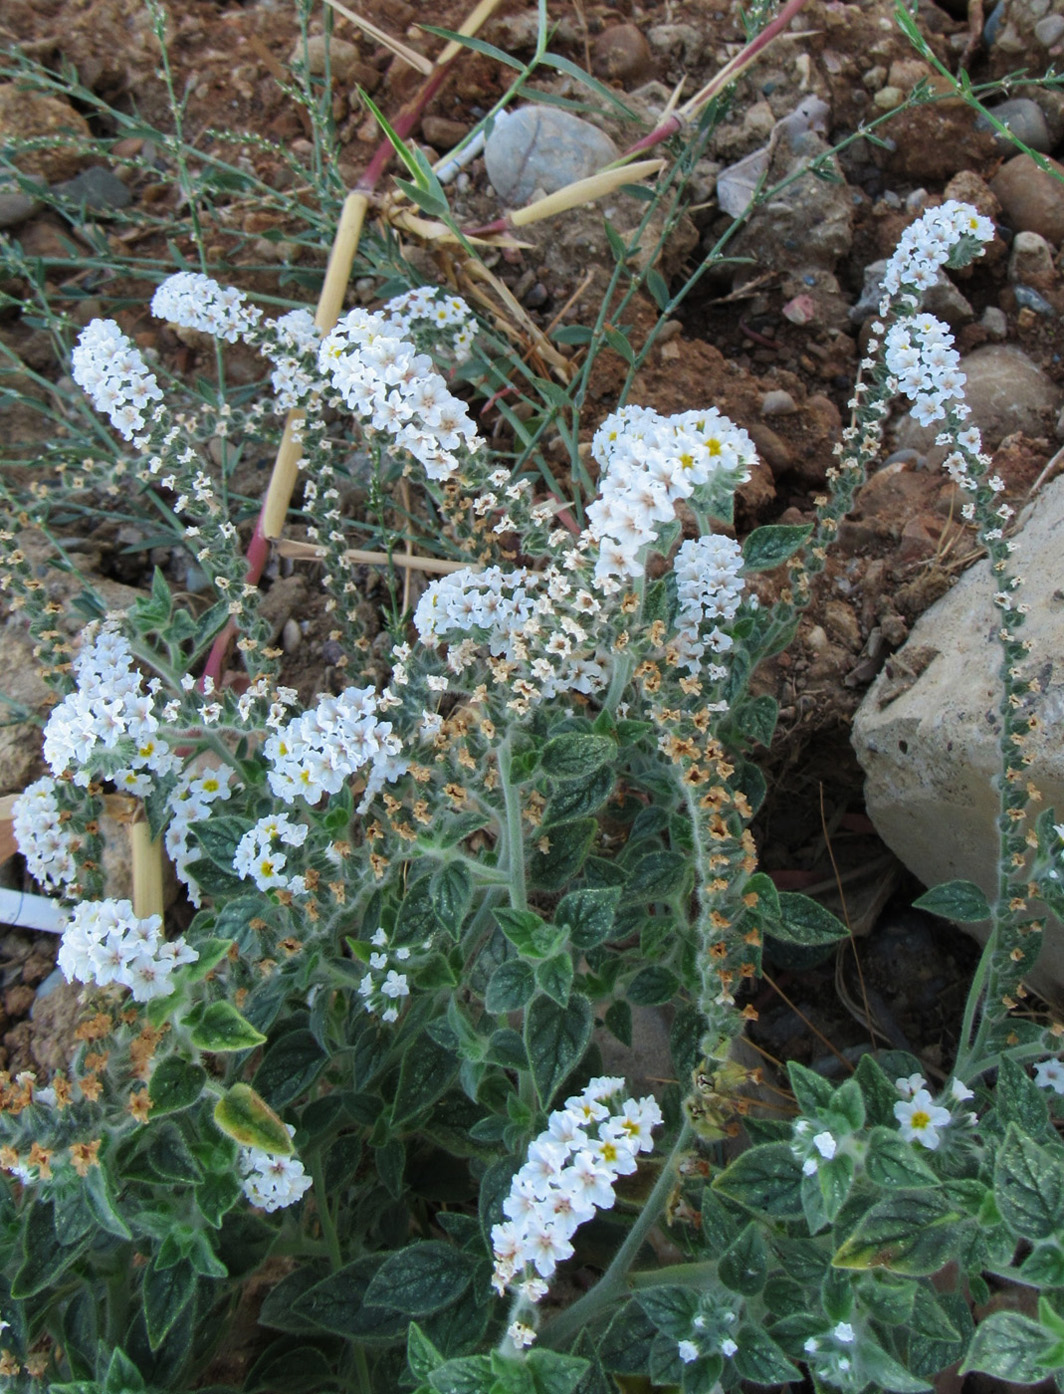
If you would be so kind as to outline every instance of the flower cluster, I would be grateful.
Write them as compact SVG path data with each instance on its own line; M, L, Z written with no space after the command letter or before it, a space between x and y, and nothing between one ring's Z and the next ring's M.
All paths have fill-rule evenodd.
M72 769L75 784L88 786L93 772L112 778L121 790L142 798L154 787L153 777L170 772L177 762L167 743L157 734L160 722L154 711L155 680L148 684L150 691L144 692L141 676L132 666L132 654L127 640L108 622L101 627L86 631L86 640L73 665L78 687L53 709L44 730L44 757L55 775L62 775Z
M266 740L262 749L271 766L268 777L273 794L289 805L299 797L315 805L324 793L337 794L351 774L367 765L371 767L365 798L366 803L386 780L395 780L406 767L399 756L400 744L389 723L377 720L378 702L374 688L347 688L338 696L322 696L315 707L290 720Z
M244 1194L251 1203L270 1213L298 1202L313 1183L307 1175L299 1158L293 1155L276 1155L252 1146L240 1148L237 1165L243 1179L242 1186ZM294 1134L295 1129L290 1125L286 1125L290 1136Z
M398 337L412 339L420 328L429 326L436 330L455 330L448 343L457 362L464 362L469 356L476 329L476 321L469 307L461 297L444 293L432 286L420 286L412 289L388 301L384 308L388 328Z
M896 1080L896 1086L903 1099L894 1105L894 1114L900 1126L901 1134L906 1141L917 1142L929 1150L937 1150L941 1142L940 1130L954 1121L951 1109L936 1104L921 1074L914 1075ZM957 1105L975 1096L960 1080L954 1079L950 1086L950 1096ZM975 1114L967 1113L967 1122L976 1122Z
M641 575L640 554L657 536L661 526L675 519L675 500L686 499L711 482L726 481L730 490L747 478L756 453L748 434L715 410L689 411L666 418L647 407L627 406L609 415L592 438L592 454L601 467L600 496L588 507L589 534L599 546L594 578L606 593L616 589L624 579Z
M393 1022L398 1018L400 1001L410 995L407 973L390 966L391 959L402 965L408 964L411 956L411 948L403 946L389 949L386 932L380 927L369 940L373 947L368 960L368 970L361 980L358 991L367 1012L377 1012L385 1022ZM430 939L421 946L427 949L431 947Z
M707 647L717 653L727 652L732 646L733 640L716 625L703 639L700 632L703 624L719 620L727 623L734 618L741 602L744 586L741 574L743 559L741 548L734 540L722 535L706 534L699 538L685 541L678 550L673 566L679 603L677 648L682 662L693 672L698 670ZM711 665L707 675L711 677L726 677L726 670L718 665Z
M196 961L200 955L181 937L169 942L162 939L162 916L136 917L129 900L84 901L75 907L63 936L57 962L67 980L95 984L101 987L116 983L129 988L135 1001L144 1002L169 995L173 991L172 974L180 965Z
M612 1208L615 1198L613 1187L618 1177L636 1171L638 1153L653 1150L652 1129L663 1120L655 1099L627 1100L614 1109L615 1098L625 1086L622 1078L601 1077L592 1080L581 1094L567 1099L564 1108L551 1114L547 1129L530 1144L526 1161L516 1174L502 1209L507 1218L491 1230L496 1265L492 1284L501 1293L511 1286L530 1302L537 1302L547 1291L546 1281L560 1263L574 1253L571 1236L598 1209ZM538 1278L527 1271L531 1265Z
M12 816L15 841L26 862L30 874L45 888L59 890L77 879L77 868L74 853L74 838L67 824L62 821L53 779L46 776L28 785L15 802Z
M970 410L963 400L966 377L960 370L960 362L949 327L928 313L897 320L887 331L884 347L885 364L897 387L913 404L911 415L923 426L946 417L947 405L952 399L957 403L949 410L958 418L968 415Z
M271 326L273 342L264 346L274 366L270 379L276 396L276 409L282 412L297 408L317 384L316 378L308 371L307 364L312 353L316 356L322 338L310 311L300 307L278 318Z
M260 320L262 312L257 307L248 305L244 293L232 287L223 288L211 278L201 273L181 272L167 278L157 288L151 303L151 311L156 317L187 328L192 328L232 343L249 332Z
M147 425L144 412L150 402L162 400L162 392L139 351L113 320L94 319L82 330L71 356L72 379L89 395L96 409L107 416L125 440L130 440Z
M202 900L198 887L188 872L188 864L196 858L189 846L189 831L191 823L208 818L212 805L218 801L227 801L233 792L230 786L232 772L230 768L208 765L197 770L191 768L182 772L167 801L171 814L165 837L165 848L178 877L187 887L190 901L198 907Z
M260 889L285 888L294 894L301 894L306 888L304 877L284 874L288 858L275 844L279 843L290 848L300 848L306 840L309 830L306 824L296 824L284 815L262 817L239 841L233 860L233 870L242 879L250 877Z
M893 254L887 264L882 286L889 295L895 295L904 288L920 293L933 287L943 266L959 257L965 261L970 260L974 244L991 242L995 234L993 223L979 214L971 205L954 200L949 200L939 206L928 210L905 229ZM889 302L880 308L883 314L889 313Z
M830 1130L825 1128L813 1134L814 1124L808 1119L800 1117L793 1124L792 1152L802 1161L803 1176L811 1176L816 1174L822 1162L833 1160L838 1150L838 1140Z
M1064 1094L1064 1064L1059 1059L1052 1057L1035 1064L1034 1082L1039 1087L1053 1090L1056 1094Z
M365 424L391 438L395 445L417 459L430 479L443 482L457 473L461 462L458 452L474 451L481 441L464 405L449 389L427 354L419 354L411 341L392 331L387 314L357 308L350 311L321 343L319 369L335 388L348 408Z
M718 1355L731 1359L740 1348L736 1338L739 1315L730 1296L704 1291L699 1294L697 1312L692 1316L690 1335L677 1343L677 1353L683 1364L690 1364L702 1358Z

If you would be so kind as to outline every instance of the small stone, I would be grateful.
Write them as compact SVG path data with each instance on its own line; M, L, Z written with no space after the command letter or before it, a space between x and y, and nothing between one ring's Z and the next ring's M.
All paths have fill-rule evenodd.
M880 111L887 111L895 109L905 101L905 93L899 88L895 86L885 86L873 95L873 103Z
M462 122L439 116L428 115L422 118L421 130L424 140L437 151L443 152L450 151L464 139L470 129L468 125Z
M0 191L0 230L17 226L26 221L41 209L42 205L39 201L17 191Z
M1014 98L988 109L988 113L1006 126L1015 137L1031 148L1042 153L1048 153L1053 146L1047 122L1039 106L1030 98ZM999 132L985 116L980 115L976 122L976 129L991 131L995 149L1000 154L1008 154L1014 151L1015 145L1008 135Z
M52 192L76 205L84 205L87 210L97 215L127 207L133 200L127 185L112 172L103 166L93 166L81 172L71 179L52 186Z
M705 47L706 37L705 30L688 23L678 23L654 25L647 30L648 43L654 52L667 57L679 57L684 65L691 66L698 62Z
M1034 27L1034 35L1037 41L1045 47L1050 48L1064 38L1064 14L1054 14L1043 17Z
M994 341L1003 341L1008 335L1008 321L1005 312L996 306L988 306L984 312L979 324L987 333L990 339Z
M529 203L537 192L552 193L575 181L586 178L617 158L619 152L611 138L591 124L560 109L531 105L517 109L504 121L497 121L485 147L484 158L488 176L500 200L508 206L519 207Z
M282 628L282 646L286 654L294 654L302 642L302 633L299 623L292 618L287 618Z
M798 410L797 405L789 392L781 389L775 389L766 393L762 399L761 406L761 414L767 417L793 414Z
M544 285L537 280L529 289L523 297L523 301L526 307L533 310L542 308L550 298L549 293Z
M591 68L594 75L609 81L616 81L626 86L644 81L654 75L654 61L648 42L639 28L633 24L617 24L606 27L594 40L591 46Z
M771 469L773 476L777 479L794 465L794 455L785 441L770 428L762 423L754 422L748 424L747 430L759 454Z
M17 984L7 989L4 993L3 1001L5 1014L10 1018L21 1018L27 1014L36 995L33 987L25 984Z
M29 90L16 83L2 83L0 87L0 148L13 139L68 136L79 145L91 139L91 131L85 119L66 102L55 97ZM20 152L11 157L15 166L27 174L51 182L72 177L80 167L83 157L79 150L68 149L58 144L51 148Z
M1059 245L1064 238L1064 167L1050 158L1049 163L1054 173L1041 170L1030 155L1022 154L1008 161L991 182L990 187L1001 203L1005 216L1016 231L1037 232L1053 245Z
M357 70L364 66L361 62L358 46L334 35L326 42L325 35L312 35L307 39L305 51L302 39L298 40L288 58L289 67L302 67L305 61L307 73L316 76L324 76L326 71L326 57L333 79L346 84L356 78Z
M1046 317L1051 317L1057 314L1052 304L1035 290L1027 285L1017 284L1014 288L1015 301L1021 310L1021 323L1023 312L1027 311L1034 315L1040 315ZM1028 324L1021 327L1030 327Z
M1010 282L1034 286L1044 285L1048 287L1053 284L1055 277L1052 247L1040 234L1028 231L1018 232L1013 241L1008 264L1008 278Z

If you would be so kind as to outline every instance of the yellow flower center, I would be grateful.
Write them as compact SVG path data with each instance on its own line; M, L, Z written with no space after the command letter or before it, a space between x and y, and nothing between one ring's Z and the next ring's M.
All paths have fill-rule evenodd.
M912 1114L910 1121L910 1126L915 1130L921 1130L930 1126L931 1122L930 1116L926 1111L918 1110Z

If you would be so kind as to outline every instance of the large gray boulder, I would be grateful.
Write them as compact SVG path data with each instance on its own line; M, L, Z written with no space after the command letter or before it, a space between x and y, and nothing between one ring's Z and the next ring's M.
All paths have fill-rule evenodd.
M965 573L957 584L919 619L904 647L891 659L868 692L854 720L853 743L866 777L866 808L883 840L926 887L961 877L979 884L992 899L996 893L997 839L997 797L993 783L999 767L998 748L1001 650L994 637L997 626L992 596L998 587L985 560ZM1021 601L1030 607L1023 635L1031 641L1030 670L1041 682L1034 709L1041 719L1038 732L1029 737L1030 777L1044 796L1034 812L1053 805L1064 821L1064 590L1064 479L1058 479L1038 497L1016 538L1015 569L1024 579ZM1050 919L1032 984L1054 1000L1064 1000L1064 927Z

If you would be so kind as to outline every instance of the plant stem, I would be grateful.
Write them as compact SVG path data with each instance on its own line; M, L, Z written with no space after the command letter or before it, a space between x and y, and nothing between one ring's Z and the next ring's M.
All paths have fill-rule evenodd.
M634 666L632 658L625 654L620 654L615 659L609 687L603 703L604 709L613 716L628 685Z
M311 1166L314 1193L324 1238L328 1247L331 1267L335 1273L344 1265L335 1224L328 1203L328 1196L325 1184L322 1159L320 1153L312 1159Z
M686 1119L649 1197L606 1272L594 1288L549 1322L540 1334L539 1344L554 1347L565 1344L577 1331L588 1325L601 1309L623 1294L627 1287L628 1269L638 1253L647 1235L656 1223L677 1179L676 1163L690 1145L693 1135L691 1125Z
M498 763L500 788L503 795L506 817L506 858L504 868L509 874L511 906L517 910L524 910L528 907L524 864L523 835L520 802L516 788L511 781L511 748L509 738L498 748Z

